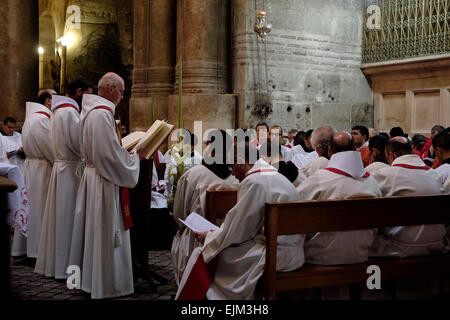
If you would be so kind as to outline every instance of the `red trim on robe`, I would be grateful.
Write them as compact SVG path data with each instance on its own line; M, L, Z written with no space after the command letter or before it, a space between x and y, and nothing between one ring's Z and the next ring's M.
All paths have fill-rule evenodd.
M261 170L257 170L252 172L245 175L245 177L247 177L251 175L256 173L267 172L277 172L277 170L271 169L259 169Z
M431 167L424 165L426 166L415 166L404 164L393 164L395 165L391 165L395 167L400 167L409 169L424 170L429 170L430 168Z
M50 115L44 112L40 111L35 113L44 115L50 119L52 117Z
M62 108L66 108L70 107L75 109L79 114L80 112L80 110L73 105L71 104L63 104L59 106L54 109L54 111L55 111Z
M329 167L324 169L334 173L342 175L348 177L352 177L351 175L343 171L336 168ZM363 177L363 178L367 178L371 175L369 174L371 173L367 172L366 171Z

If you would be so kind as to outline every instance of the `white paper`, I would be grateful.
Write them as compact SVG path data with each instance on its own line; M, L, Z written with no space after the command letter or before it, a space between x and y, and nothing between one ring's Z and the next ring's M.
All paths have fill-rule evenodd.
M212 223L195 212L192 212L183 222L183 220L179 218L180 221L194 232L204 232L213 230L213 231L218 229L218 227Z

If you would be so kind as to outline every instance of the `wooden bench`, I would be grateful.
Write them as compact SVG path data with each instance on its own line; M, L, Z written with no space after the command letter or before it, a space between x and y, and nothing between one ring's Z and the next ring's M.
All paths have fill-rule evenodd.
M381 279L392 279L450 272L450 254L405 259L385 258L370 259L366 263L350 265L324 266L307 264L296 270L289 272L276 272L277 242L277 235L302 234L321 232L344 231L400 226L442 223L450 223L450 195L436 195L429 196L393 197L329 201L316 201L285 203L266 203L265 212L266 260L264 275L264 297L271 300L276 299L277 292L358 283L365 285L370 274L365 273L368 265L378 265L381 270Z
M224 219L228 211L236 204L237 200L237 190L233 189L224 189L220 190L206 190L205 218L218 226L220 226Z

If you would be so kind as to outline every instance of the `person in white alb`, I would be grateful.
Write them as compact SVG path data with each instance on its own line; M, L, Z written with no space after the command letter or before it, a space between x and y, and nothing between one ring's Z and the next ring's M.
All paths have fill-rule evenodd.
M92 86L85 78L77 77L67 87L67 96L54 95L52 101L52 110L53 116L51 126L51 140L53 152L55 159L50 180L40 239L39 251L36 263L35 272L43 274L47 277L54 277L59 280L67 278L66 270L69 265L69 261L73 224L76 202L76 196L83 171L84 165L81 160L79 135L80 131L79 124L81 108L80 104L83 93L92 93Z
M137 154L131 154L120 145L117 125L114 118L115 108L122 99L125 88L123 79L113 73L107 73L100 80L98 86L98 95L88 94L83 95L83 105L80 120L80 135L81 154L86 163L86 167L81 180L78 192L69 264L81 266L82 275L81 289L90 294L92 299L110 298L128 295L134 293L130 238L129 230L126 230L125 223L130 216L128 210L123 211L125 198L121 196L121 187L131 188L135 187L138 181L140 165L140 159L144 158L145 152L141 151Z
M22 129L23 147L27 158L25 162L23 175L30 203L30 213L27 225L27 238L15 231L11 256L20 256L26 254L29 258L33 259L37 258L42 224L47 196L48 187L54 158L51 146L50 128L51 124L51 106L52 96L57 93L51 89L40 90L36 103L32 102L27 102L26 107L26 117L24 125ZM34 268L34 262L30 263Z
M201 165L195 166L185 173L179 180L175 197L174 210L174 217L179 227L179 229L173 240L171 251L176 283L179 284L188 260L194 248L199 246L199 243L190 229L185 227L178 219L184 219L193 212L205 217L206 191L211 188L218 189L227 189L236 188L239 182L232 174L226 162L226 150L230 149L232 140L230 136L223 131L216 130L210 133L213 138L211 146L219 144L219 138L229 144L228 147L225 143L221 144L224 149L214 148L208 148L209 151Z
M16 131L17 125L16 120L11 117L7 117L3 122L3 128L1 131L3 137L4 145L6 151L8 155L9 161L10 163L18 166L23 173L24 164L25 160L25 154L23 150L22 137L20 133Z
M180 300L197 298L201 299L206 298L212 300L226 299L231 300L254 299L257 281L262 276L265 263L265 240L263 232L264 220L264 210L266 202L290 202L298 200L298 195L292 183L286 178L277 172L277 170L262 159L256 161L258 152L252 144L239 142L234 148L233 175L241 182L238 188L237 203L227 214L220 228L215 231L195 234L199 241L204 243L202 247L195 248L188 262L177 293L176 299ZM289 271L294 270L302 266L304 262L303 248L304 240L304 235L278 236L277 263L277 271ZM204 271L214 264L216 272L210 271L208 281L199 282L195 279L203 279Z
M297 188L301 200L334 200L367 197L381 197L381 191L375 180L364 169L360 154L354 147L351 136L346 132L338 132L333 137L329 150L330 159L326 168L316 171ZM369 251L374 239L374 230L358 230L354 231L317 233L308 236L305 245L305 259L307 263L326 265L361 263L368 259ZM362 209L361 214L365 214Z
M385 150L386 157L391 166L376 171L373 175L379 185L382 192L383 196L430 195L439 194L443 193L442 181L439 175L430 168L426 166L419 156L412 153L412 147L410 142L404 137L394 137L388 143ZM380 230L375 242L371 250L371 256L391 256L401 258L412 256L422 256L427 255L444 250L445 246L445 228L443 224L437 224L433 225L424 225L387 228Z
M433 148L438 160L443 164L434 170L439 175L444 186L444 190L446 193L450 193L450 133L446 131L436 134L433 140Z

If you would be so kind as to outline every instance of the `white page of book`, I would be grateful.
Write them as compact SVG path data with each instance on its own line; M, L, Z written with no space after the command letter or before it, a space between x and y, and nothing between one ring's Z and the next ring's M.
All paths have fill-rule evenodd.
M204 232L213 230L214 231L220 228L218 228L218 227L206 219L195 212L192 212L183 222L183 220L179 218L180 221L194 232Z
M145 134L141 139L137 145L135 146L134 150L137 151L142 149L145 148L157 133L163 128L165 124L161 121L160 120L156 120L153 125L149 128Z
M125 149L130 149L128 148L132 147L137 144L140 140L145 134L145 132L143 131L135 131L122 138L122 144Z

